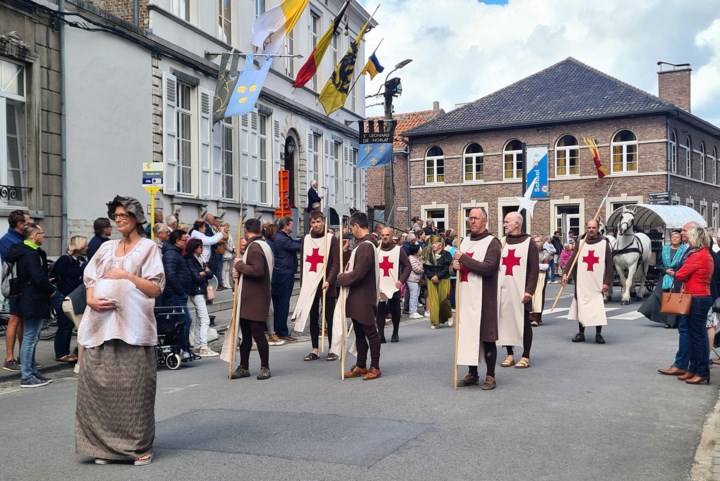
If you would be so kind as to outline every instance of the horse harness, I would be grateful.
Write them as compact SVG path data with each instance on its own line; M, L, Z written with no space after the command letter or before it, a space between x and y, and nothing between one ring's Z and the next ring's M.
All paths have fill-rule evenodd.
M640 265L642 262L644 251L642 244L634 233L633 236L633 242L621 249L612 249L612 257L629 253L638 253L639 255L637 265ZM624 236L631 234L620 234Z

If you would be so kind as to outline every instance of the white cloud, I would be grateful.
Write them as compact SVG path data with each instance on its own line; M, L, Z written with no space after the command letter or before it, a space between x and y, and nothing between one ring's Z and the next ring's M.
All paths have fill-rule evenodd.
M571 0L510 0L506 6L488 5L471 0L364 0L365 9L372 12L379 3L383 3L375 17L381 24L366 36L366 51L371 51L385 37L377 55L387 70L368 85L367 92L376 92L393 65L405 58L412 58L413 62L394 74L402 78L403 95L395 100L396 112L431 109L433 100L439 100L442 108L449 111L457 104L475 100L571 56L610 75L653 94L657 94L657 61L692 64L692 112L720 127L720 11L715 0L645 0L641 2L610 0L588 3ZM381 114L382 107L368 108L368 115Z

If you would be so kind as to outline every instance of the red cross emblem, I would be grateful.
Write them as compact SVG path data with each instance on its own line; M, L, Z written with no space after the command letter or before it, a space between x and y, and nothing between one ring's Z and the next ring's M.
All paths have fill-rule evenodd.
M313 248L311 255L307 255L305 261L311 264L309 271L312 272L317 272L317 265L324 263L324 256L319 255L319 248Z
M394 263L390 262L389 260L389 256L383 256L383 260L379 265L380 269L384 270L383 276L385 277L389 277L390 275L390 269L394 268Z
M468 276L470 272L467 268L461 265L461 277L460 282L468 282ZM471 258L473 257L474 253L465 253L465 255Z
M513 268L520 265L521 257L516 257L515 254L516 249L508 249L508 253L502 260L502 265L506 267L505 275L513 276Z
M594 271L594 264L599 264L599 257L595 257L594 250L588 250L588 254L584 257L581 260L587 264L587 270L590 271Z

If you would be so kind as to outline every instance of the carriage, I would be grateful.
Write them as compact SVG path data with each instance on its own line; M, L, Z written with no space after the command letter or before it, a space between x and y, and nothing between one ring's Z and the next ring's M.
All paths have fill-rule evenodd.
M705 219L695 210L687 206L673 205L633 204L615 210L607 219L607 224L617 238L609 237L613 253L613 259L615 264L616 278L623 291L621 303L628 304L633 292L637 292L638 301L642 299L644 292L652 290L662 274L658 268L662 246L669 241L671 231L681 229L687 222L694 221L703 227L707 226ZM628 276L632 273L632 282L626 279L626 271ZM609 297L613 296L610 290Z

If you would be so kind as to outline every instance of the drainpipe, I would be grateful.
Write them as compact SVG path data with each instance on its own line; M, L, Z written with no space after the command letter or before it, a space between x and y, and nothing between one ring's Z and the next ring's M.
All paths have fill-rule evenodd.
M59 33L60 41L60 84L61 106L61 180L62 200L61 229L62 235L59 255L63 253L68 239L68 185L67 162L67 133L66 110L66 78L65 74L66 70L65 47L65 24L61 20ZM65 0L59 0L58 8L60 12L65 12Z
M139 27L139 0L134 0L133 3L133 24L137 27Z
M406 144L405 150L407 166L407 201L408 211L407 218L408 222L407 223L408 227L411 227L410 220L412 217L412 207L410 181L411 183L411 174L410 169L411 165L410 160L410 140Z

